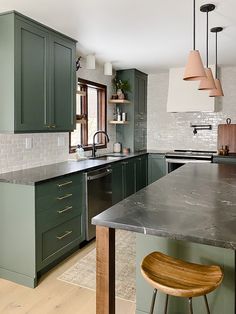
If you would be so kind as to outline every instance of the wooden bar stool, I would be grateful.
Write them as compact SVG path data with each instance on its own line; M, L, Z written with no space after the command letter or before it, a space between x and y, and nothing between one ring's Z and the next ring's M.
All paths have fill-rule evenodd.
M167 314L168 308L168 301L169 295L188 298L189 302L189 308L190 314L193 314L192 297L204 296L205 303L207 311L207 314L210 314L210 311L206 295L216 289L221 283L223 279L223 274L221 268L218 266L210 266L191 263L174 258L159 252L152 252L144 258L141 264L141 272L146 281L151 284L154 288L151 306L150 310L150 314L153 314L157 291L160 290L166 294L165 310L164 313Z

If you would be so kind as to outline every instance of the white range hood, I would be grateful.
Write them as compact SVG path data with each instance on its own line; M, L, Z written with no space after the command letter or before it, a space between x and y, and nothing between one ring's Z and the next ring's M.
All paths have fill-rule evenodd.
M209 97L209 91L199 91L198 88L200 81L183 81L183 75L185 68L173 68L169 70L169 85L167 105L167 112L215 112L215 97ZM215 66L210 66L214 74L215 72Z

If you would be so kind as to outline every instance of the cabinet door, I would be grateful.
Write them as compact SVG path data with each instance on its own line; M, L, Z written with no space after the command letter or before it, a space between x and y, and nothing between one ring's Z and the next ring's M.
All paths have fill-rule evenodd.
M76 80L75 57L75 43L72 42L61 36L57 35L51 35L51 95L50 94L51 102L51 113L50 113L52 129L59 131L72 131L75 126L75 112Z
M215 156L217 157L213 157L213 163L226 164L236 164L236 158L232 157L221 157Z
M49 51L48 47L49 43L49 35L47 31L42 28L36 27L19 19L16 19L15 30L16 34L15 39L15 131L20 132L43 131L47 130L48 121L47 112L47 106L49 101L47 92L49 81L48 66L49 68Z
M146 75L142 75L138 73L136 75L136 101L138 108L138 112L139 114L143 114L146 113L147 99L147 79Z
M147 158L146 156L143 156L136 158L136 191L138 191L143 188L147 185Z
M123 183L124 193L124 198L125 198L135 193L135 161L136 160L132 159L128 161L124 161L122 164L123 168L122 167L123 179L124 185Z
M112 199L113 205L119 202L124 198L123 193L123 182L122 169L122 165L119 161L119 163L114 163L116 164L112 165Z
M148 183L150 184L164 176L166 173L166 166L165 157L164 155L154 154L150 154L148 158Z

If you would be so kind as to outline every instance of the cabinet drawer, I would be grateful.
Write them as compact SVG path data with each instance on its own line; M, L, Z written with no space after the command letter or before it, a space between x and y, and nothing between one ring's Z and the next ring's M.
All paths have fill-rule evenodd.
M42 259L44 260L61 250L65 247L70 245L72 242L81 237L82 228L81 223L82 218L81 216L77 216L77 217L66 222L58 226L43 233L42 234Z
M50 180L50 181L40 183L36 185L36 195L38 199L47 195L60 195L66 193L70 193L71 189L83 183L84 177L83 173L79 173L81 174L76 174L68 175Z
M40 197L39 198L37 192L36 194L36 212L49 211L55 211L62 210L67 207L69 206L82 205L84 197L84 191L83 186L84 185L80 184L79 185L71 187L65 191L60 191L62 192L48 194Z
M38 231L43 232L43 231L53 227L69 220L76 216L81 215L84 211L84 202L81 195L81 198L75 197L71 199L61 203L57 202L55 206L53 206L47 210L39 211L38 211L36 216L37 226Z

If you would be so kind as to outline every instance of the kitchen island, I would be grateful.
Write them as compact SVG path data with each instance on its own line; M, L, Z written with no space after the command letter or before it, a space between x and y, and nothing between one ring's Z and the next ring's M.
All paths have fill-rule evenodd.
M229 314L235 314L235 260L236 238L236 166L232 165L202 164L187 164L156 182L152 184L93 218L92 222L97 225L97 314L115 314L114 276L115 268L115 229L123 229L138 233L137 242L137 260L141 255L138 249L145 247L146 252L155 248L169 253L190 261L193 259L207 264L215 263L223 266L225 275L224 283L213 295L210 302L214 313ZM143 285L143 291L138 279L137 305L145 303L145 293L148 286ZM198 305L194 313L204 313ZM173 307L177 310L170 313L183 313L182 308L179 312L178 307ZM145 309L138 309L136 313L146 313ZM140 295L144 296L142 300L138 300ZM199 260L194 259L199 255ZM149 292L151 299L151 288Z

